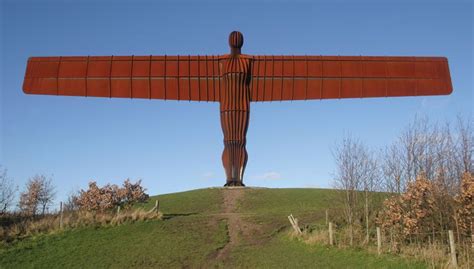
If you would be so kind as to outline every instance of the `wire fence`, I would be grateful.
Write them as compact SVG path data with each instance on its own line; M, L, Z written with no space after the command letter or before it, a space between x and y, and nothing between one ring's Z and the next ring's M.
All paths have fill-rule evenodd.
M432 268L444 268L448 267L457 268L473 268L474 266L472 259L474 255L474 238L472 230L468 232L461 232L445 229L426 232L415 232L402 236L392 229L384 229L373 222L369 223L369 229L361 223L351 226L346 223L339 221L334 222L329 216L326 209L326 220L319 218L319 222L303 225L302 233L301 237L308 243L321 243L341 248L355 247L360 248L364 248L371 252L382 254L393 254L405 257L409 257L424 261L427 264ZM295 228L292 223L295 234L299 234ZM323 216L320 211L316 215Z

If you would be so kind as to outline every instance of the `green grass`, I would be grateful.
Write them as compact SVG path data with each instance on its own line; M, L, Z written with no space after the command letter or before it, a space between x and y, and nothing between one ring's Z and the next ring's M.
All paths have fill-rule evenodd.
M381 257L371 254L364 250L337 249L319 245L310 246L298 240L288 238L285 228L289 226L287 215L292 214L299 219L300 225L319 223L325 223L325 212L328 208L330 217L341 213L338 192L330 189L251 189L247 191L245 199L238 204L238 211L247 214L246 220L258 224L265 228L258 238L266 243L262 245L249 245L241 247L232 253L229 266L236 267L243 265L250 265L255 268L426 268L424 264L411 261L405 261L401 258L385 255ZM380 197L386 194L375 194Z
M177 193L167 194L151 197L146 205L138 205L150 210L155 204L155 200L158 199L160 203L160 210L166 214L171 216L204 214L217 213L221 211L222 197L222 191L218 188L210 188L206 189L201 189Z
M248 189L246 197L239 205L239 212L250 212L260 214L282 214L287 215L291 213L317 211L325 210L327 208L334 207L334 200L336 199L337 191L329 189L300 189L296 188L292 189Z
M244 246L233 253L230 259L229 267L239 267L242 265L251 265L250 268L426 268L425 264L409 261L404 261L398 257L384 256L380 257L370 254L363 250L356 250L332 248L320 245L308 245L295 239L289 239L286 235L280 234L265 244L265 247Z
M244 200L241 201L238 206L238 212L249 214L248 220L265 226L267 233L273 234L281 229L290 225L287 216L291 214L298 219L300 226L310 225L319 224L317 225L325 224L326 209L330 219L341 219L342 211L341 193L337 190L331 189L297 188L271 189L260 188L262 189L249 189ZM380 192L373 195L374 200L381 202L383 197L388 195Z
M246 198L238 204L238 212L251 214L255 214L254 218L263 218L273 220L282 220L285 224L287 221L286 217L291 214L303 220L307 220L307 222L324 221L325 217L325 210L328 209L330 213L336 214L340 209L334 201L338 199L337 191L328 189L251 189L247 191Z
M173 194L161 195L150 199L149 204L144 205L145 209L153 207L155 199L159 199L161 209L165 214L166 220L149 221L123 225L115 227L78 229L52 235L45 235L25 240L5 249L0 249L0 268L125 268L161 267L174 268L186 266L196 267L206 262L207 257L224 246L227 241L227 233L225 221L210 220L201 214L218 212L221 204L221 192L216 189L203 189Z
M101 268L108 267L121 268L140 267L181 267L185 265L196 266L203 263L208 255L212 254L215 249L223 246L226 241L226 232L224 223L209 223L203 219L194 217L192 221L181 218L170 219L169 221L150 221L115 227L96 229L90 228L70 231L60 234L40 237L22 242L0 254L2 267L9 268Z
M247 189L237 209L247 221L258 224L260 231L253 236L257 244L245 242L231 251L228 259L224 262L217 262L213 259L219 249L225 246L228 241L227 225L224 216L218 214L222 212L221 204L225 190L217 188L162 195L152 198L149 202L141 207L153 208L155 198L160 200L160 209L165 215L165 219L127 224L115 227L77 229L49 235L43 235L21 241L7 247L0 248L0 268L184 268L221 267L254 268L425 268L423 264L388 256L379 257L362 250L354 250L330 248L320 245L308 245L296 239L290 239L287 234L289 223L286 217L290 213L297 217L303 225L324 221L324 212L328 207L333 214L337 214L336 192L332 190L314 189Z

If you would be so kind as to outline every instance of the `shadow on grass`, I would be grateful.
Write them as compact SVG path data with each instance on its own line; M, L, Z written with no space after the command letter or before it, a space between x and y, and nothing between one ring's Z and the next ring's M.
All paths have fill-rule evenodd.
M168 214L164 214L163 216L163 220L168 220L173 218L187 216L196 215L199 213L195 212L190 212L192 213L182 213Z

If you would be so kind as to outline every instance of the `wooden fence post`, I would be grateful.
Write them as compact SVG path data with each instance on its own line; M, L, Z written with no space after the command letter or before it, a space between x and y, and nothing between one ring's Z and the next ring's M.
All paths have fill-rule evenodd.
M329 222L329 244L332 246L334 244L333 231L333 226L332 222Z
M293 221L291 217L291 216L292 215L288 216L288 218L290 222L290 223L295 231L296 231L296 229Z
M117 209L117 215L121 214L120 213L120 206L118 206Z
M160 205L159 200L155 200L155 206L147 212L149 213L156 212L158 213L159 211L159 207Z
M289 217L288 215L288 218L294 230L300 235L302 234L302 232L298 225L297 219L295 219L292 215L291 213Z
M326 208L325 213L325 217L326 225L328 225L328 211Z
M382 242L381 241L381 231L380 227L376 227L377 241L377 251L379 256L381 253Z
M61 230L63 227L63 202L60 202L60 215L59 224Z
M452 230L449 230L448 232L450 247L451 257L452 265L454 268L458 268L456 253L454 238L454 235Z
M298 220L291 215L293 214L290 214L291 217L295 226L295 228L297 231L297 233L301 235L302 233L302 232L298 224Z

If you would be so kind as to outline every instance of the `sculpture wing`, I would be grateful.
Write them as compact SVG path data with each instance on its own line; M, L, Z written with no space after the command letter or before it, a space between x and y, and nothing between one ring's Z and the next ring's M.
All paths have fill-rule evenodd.
M219 56L89 56L85 57L29 57L22 91L28 94L63 95L74 96L110 97L198 101L218 101L220 88L219 77Z
M251 100L255 102L268 101L321 99L354 98L405 96L440 95L445 95L453 92L447 59L443 57L368 57L358 56L354 57L348 56L253 56L251 91Z

